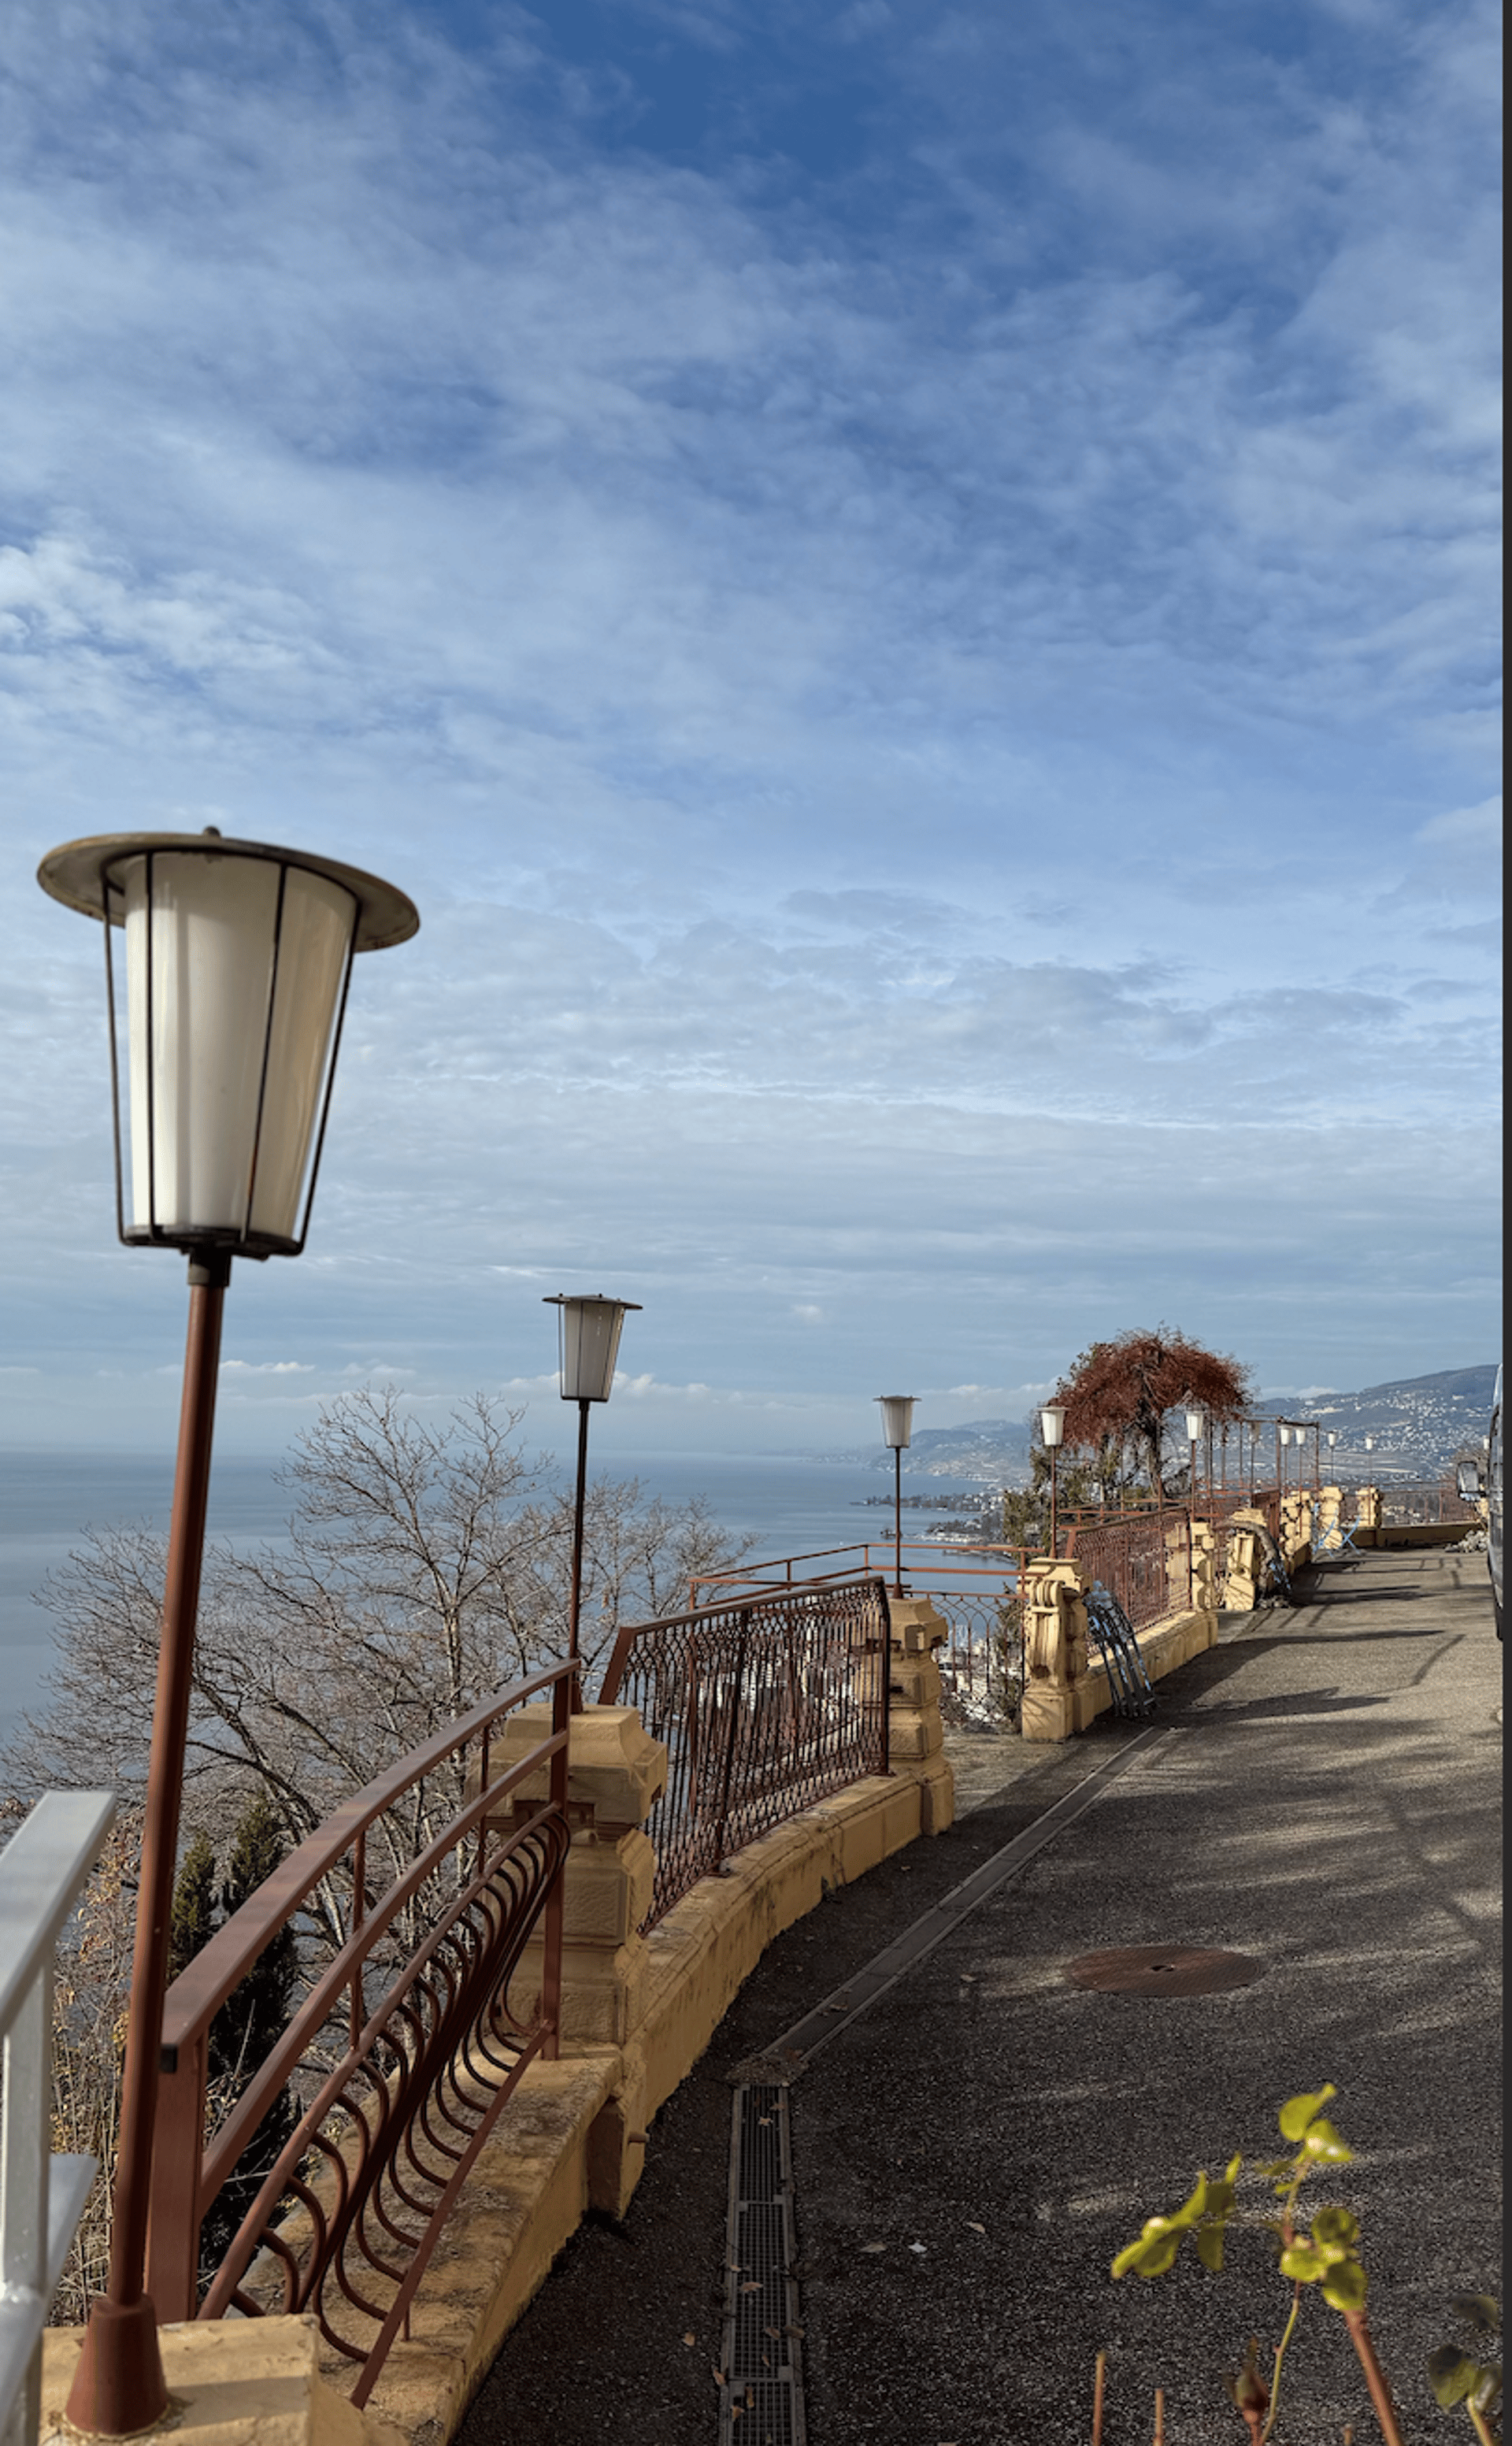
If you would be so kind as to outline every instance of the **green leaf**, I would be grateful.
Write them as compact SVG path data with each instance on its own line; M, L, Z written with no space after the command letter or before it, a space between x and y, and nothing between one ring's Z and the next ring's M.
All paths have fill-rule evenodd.
M1279 2112L1278 2122L1283 2136L1294 2142L1300 2141L1309 2126L1318 2115L1321 2108L1336 2092L1332 2084L1327 2082L1317 2093L1299 2094L1288 2099Z
M1461 2293L1453 2297L1450 2305L1454 2315L1464 2320L1478 2331L1484 2333L1499 2331L1502 2325L1502 2307L1496 2298L1484 2293Z
M1199 2256L1203 2266L1216 2274L1221 2272L1224 2250L1224 2228L1220 2223L1203 2226L1197 2233L1196 2244Z
M1146 2221L1139 2239L1120 2252L1111 2264L1111 2274L1116 2280L1130 2271L1149 2279L1163 2273L1173 2265L1180 2248L1182 2230L1170 2218L1157 2217Z
M1330 2264L1311 2243L1295 2242L1282 2251L1279 2263L1280 2272L1289 2279L1305 2283L1316 2282L1323 2277Z
M1309 2159L1318 2163L1340 2164L1351 2162L1353 2153L1343 2141L1332 2124L1325 2118L1318 2118L1309 2124L1302 2137L1302 2150Z
M1314 2240L1320 2248L1347 2249L1357 2240L1360 2229L1356 2218L1348 2210L1341 2207L1328 2207L1321 2210L1313 2220L1311 2229Z
M1471 2395L1481 2375L1480 2365L1454 2343L1446 2343L1436 2348L1428 2357L1427 2372L1436 2400L1442 2409L1450 2409Z
M1173 2212L1168 2223L1182 2230L1194 2227L1208 2211L1209 2183L1205 2172L1200 2172L1193 2192L1181 2207Z
M1369 2279L1363 2267L1356 2259L1345 2258L1329 2267L1321 2284L1322 2296L1332 2307L1342 2312L1357 2310L1363 2306L1368 2293Z

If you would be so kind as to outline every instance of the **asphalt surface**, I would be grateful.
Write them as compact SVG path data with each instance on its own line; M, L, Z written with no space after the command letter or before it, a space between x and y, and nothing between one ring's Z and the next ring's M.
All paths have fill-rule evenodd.
M1411 2440L1469 2434L1464 2416L1436 2409L1423 2370L1456 2290L1500 2290L1500 1653L1482 1556L1409 1550L1334 1565L1303 1584L1304 1604L1228 1623L1221 1646L1161 1685L1157 1740L1140 1745L1087 1809L796 2075L791 2095L809 2437L823 2446L1087 2446L1095 2351L1109 2352L1106 2446L1150 2439L1155 2385L1165 2388L1167 2446L1215 2446L1244 2436L1220 2383L1251 2333L1274 2342L1287 2305L1261 2230L1235 2233L1221 2277L1184 2263L1155 2284L1107 2277L1113 2252L1230 2155L1280 2153L1275 2110L1289 2093L1334 2082L1333 2117L1356 2158L1313 2188L1360 2216L1371 2322ZM978 1743L962 1759L970 1813L937 1841L915 1846L813 1913L769 1949L699 2065L655 2121L645 2176L623 2224L590 2220L504 2346L461 2433L467 2446L714 2446L732 2071L783 2034L1142 1728L1107 1722L1053 1753ZM1334 2446L1351 2419L1361 2446L1377 2435L1342 2323L1310 2291L1293 2347L1275 2446ZM1130 1946L1231 1948L1258 1964L1252 1985L1200 1996L1098 1993L1069 1984L1066 1966L1087 1951ZM1263 2215L1268 2194L1257 2178L1245 2197Z

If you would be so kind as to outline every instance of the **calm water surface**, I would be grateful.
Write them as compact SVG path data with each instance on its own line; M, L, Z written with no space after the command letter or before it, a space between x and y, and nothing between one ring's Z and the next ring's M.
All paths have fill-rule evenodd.
M0 1744L21 1712L38 1705L53 1651L51 1617L35 1597L88 1530L140 1526L165 1530L171 1502L173 1458L83 1452L0 1452ZM758 1539L753 1557L799 1553L887 1535L891 1511L864 1505L864 1497L890 1492L886 1471L793 1457L735 1457L668 1453L606 1465L605 1475L638 1477L646 1491L676 1503L700 1494L722 1527ZM290 1508L290 1496L277 1485L275 1460L217 1458L212 1477L208 1533L242 1551L282 1538ZM904 1490L935 1495L954 1490L953 1481L920 1477ZM944 1515L914 1513L911 1523L918 1533Z

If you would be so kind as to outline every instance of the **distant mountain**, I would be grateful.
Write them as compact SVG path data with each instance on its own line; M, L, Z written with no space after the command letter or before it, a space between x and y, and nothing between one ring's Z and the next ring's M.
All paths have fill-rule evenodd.
M1478 1446L1486 1430L1496 1372L1493 1363L1380 1383L1351 1393L1331 1392L1314 1395L1310 1403L1299 1395L1269 1397L1257 1406L1259 1414L1314 1420L1339 1434L1339 1456L1352 1477L1363 1473L1368 1459L1371 1473L1386 1478L1436 1477L1462 1446ZM1362 1439L1368 1432L1375 1438L1375 1449L1367 1457Z
M1256 1415L1315 1421L1340 1437L1334 1464L1351 1480L1370 1474L1385 1480L1436 1478L1462 1446L1478 1446L1488 1419L1496 1368L1490 1364L1381 1383L1358 1391L1272 1395L1256 1405ZM1030 1476L1028 1427L1025 1421L985 1419L953 1427L917 1429L904 1461L905 1475L979 1480L997 1487L1025 1485ZM884 1447L870 1446L812 1456L815 1459L892 1471L892 1457ZM1368 1432L1375 1438L1374 1449L1367 1456L1363 1439Z
M995 1486L1026 1483L1029 1476L1029 1440L1026 1423L989 1419L948 1428L917 1428L904 1458L905 1474L980 1480ZM818 1459L892 1471L892 1455L885 1447L871 1446L813 1456Z

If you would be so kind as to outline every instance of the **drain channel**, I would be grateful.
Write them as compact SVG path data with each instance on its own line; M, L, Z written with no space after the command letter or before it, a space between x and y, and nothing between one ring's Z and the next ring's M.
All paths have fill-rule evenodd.
M721 2446L805 2446L793 2211L792 2176L787 2089L776 2083L747 2082L734 2090L726 2262L726 2305L718 2434Z
M739 2070L793 2079L813 2056L872 2005L960 1925L960 1921L1059 1835L1099 1797L1103 1788L1151 1749L1171 1742L1173 1731L1151 1726L1135 1735L1004 1847L913 1923L897 1939Z

